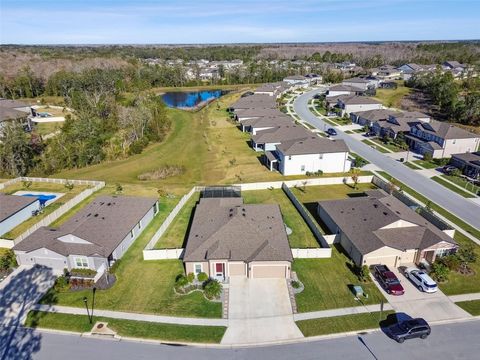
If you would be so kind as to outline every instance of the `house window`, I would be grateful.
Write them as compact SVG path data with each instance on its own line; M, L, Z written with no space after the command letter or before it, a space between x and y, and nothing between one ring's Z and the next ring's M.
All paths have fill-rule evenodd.
M75 264L77 268L88 268L88 262L87 258L83 257L76 257L75 260Z
M319 159L323 159L323 154L320 154L319 157Z
M202 271L202 264L194 264L194 272L197 277Z
M302 172L305 171L305 165L301 165L301 170Z

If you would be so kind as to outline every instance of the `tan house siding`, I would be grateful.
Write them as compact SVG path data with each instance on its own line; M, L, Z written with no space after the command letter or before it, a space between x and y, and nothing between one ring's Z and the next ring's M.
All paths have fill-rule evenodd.
M249 263L249 278L268 278L270 277L275 278L282 277L286 278L290 278L291 266L290 262L284 261L257 261Z
M392 266L398 267L402 265L415 263L417 259L417 249L411 249L404 251L385 246L379 249L364 255L363 258L363 265L371 265L380 263Z
M195 264L202 264L202 271L206 273L209 277L210 275L209 266L208 262L186 262L185 264L185 268L186 274L190 273L194 273L195 268Z
M228 267L228 271L230 276L246 276L246 264L243 262L239 262L237 263L233 262L229 262Z

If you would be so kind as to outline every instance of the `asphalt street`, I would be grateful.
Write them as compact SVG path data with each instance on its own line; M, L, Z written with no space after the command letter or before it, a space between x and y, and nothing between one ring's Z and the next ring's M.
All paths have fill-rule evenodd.
M417 174L413 170L399 162L386 156L369 146L337 129L338 134L335 138L344 139L351 150L385 171L400 181L469 224L480 230L480 206L433 181ZM294 110L302 119L320 130L324 131L331 126L314 115L308 108L308 101L317 93L321 92L321 90L314 90L299 96L294 103Z
M13 344L10 352L4 357L0 356L1 360L12 359L58 360L111 359L180 359L210 360L249 359L276 360L291 359L353 359L357 360L386 359L392 360L417 359L422 360L426 358L439 360L446 359L477 359L480 352L479 334L480 330L480 320L432 326L432 334L425 340L418 339L408 340L402 344L398 344L379 331L368 334L359 334L318 341L274 346L225 349L170 345L96 339L71 335L56 334L36 331L20 328L17 331L18 344ZM22 339L26 339L31 343L26 347Z

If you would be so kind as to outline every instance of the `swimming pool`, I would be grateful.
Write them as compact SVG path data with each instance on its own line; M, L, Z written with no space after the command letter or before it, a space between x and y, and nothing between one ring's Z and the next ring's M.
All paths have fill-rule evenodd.
M37 197L39 200L41 206L45 206L45 204L49 201L53 200L58 196L51 194L33 194L27 193L29 194L23 194L20 196L33 197Z

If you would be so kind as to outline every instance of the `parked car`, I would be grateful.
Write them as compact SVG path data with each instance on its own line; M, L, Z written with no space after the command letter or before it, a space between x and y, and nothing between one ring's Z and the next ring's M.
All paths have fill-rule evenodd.
M336 136L337 134L336 130L332 128L330 128L327 130L327 134L331 136Z
M446 174L449 174L456 169L456 167L451 165L446 165L442 167L442 171Z
M394 273L385 265L374 265L374 275L377 279L386 292L392 295L403 295L405 291L403 287L398 279Z
M413 282L421 292L422 291L429 293L435 293L438 289L437 283L424 271L423 271L416 268L410 267L404 270L405 276Z
M407 339L418 338L425 339L429 336L431 332L431 328L425 320L421 318L416 318L398 322L398 323L390 326L387 330L387 334L399 343L403 343Z

